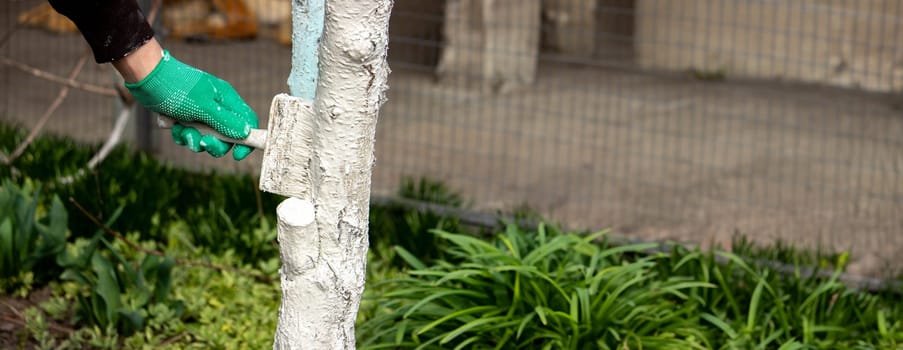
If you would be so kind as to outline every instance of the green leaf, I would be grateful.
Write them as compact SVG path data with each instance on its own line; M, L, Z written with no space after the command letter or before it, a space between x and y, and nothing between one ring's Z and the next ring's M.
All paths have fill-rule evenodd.
M520 251L517 246L517 238L522 235L519 229L514 225L508 225L507 230L508 237L503 236L499 236L498 239L508 250L511 256L520 259Z
M709 313L703 313L700 317L705 320L722 330L730 339L736 339L738 335L734 329L729 325L725 322L719 318Z
M90 308L90 316L95 323L102 328L105 328L115 322L112 318L112 315L108 315L107 312L110 308L104 301L104 299L95 291L90 294L89 298L83 300L82 305L83 308Z
M23 193L18 202L16 221L16 225L19 232L18 252L18 258L22 259L28 256L36 239L37 233L34 229L35 221L35 214L38 202L38 191L35 191L31 199Z
M422 327L415 332L415 334L419 335L423 334L428 331L445 322L461 317L470 315L478 313L483 313L491 311L496 309L497 307L493 305L489 305L485 306L478 306L458 311L451 313L428 324Z
M169 256L166 256L156 269L156 282L154 288L154 302L161 302L166 301L171 290L173 281L172 278L172 270L175 265L175 259Z
M539 316L540 320L543 325L548 325L548 321L547 316L545 310L545 308L541 306L536 306L534 309L535 313Z
M401 344L404 338L409 322L409 320L405 320L401 322L400 323L397 329L395 337L395 344Z
M887 322L884 310L878 310L877 313L877 325L879 332L879 333L882 337L883 338L887 338L888 334Z
M547 243L542 245L528 253L523 259L523 263L526 265L534 265L541 261L546 260L551 255L555 253L566 249L569 247L574 245L574 241L565 236L559 236L552 239Z
M92 260L92 266L94 271L98 278L95 292L103 301L103 313L109 323L114 324L116 319L116 312L121 308L120 295L120 288L116 277L115 270L111 263L104 257L100 254L95 254Z
M162 260L159 256L151 254L146 254L141 264L137 268L133 269L136 272L128 274L131 281L123 281L123 284L132 283L136 288L143 289L151 289L152 284L155 284L158 268Z
M523 331L533 318L537 315L538 315L538 311L534 313L529 314L521 320L519 325L518 326L516 334L516 338L520 338L522 334Z
M476 253L480 252L485 253L489 252L499 254L504 254L496 247L491 244L477 238L465 235L448 233L444 231L436 231L436 234L442 238L450 241L459 247L470 253ZM469 247L478 248L478 250L466 249Z
M790 329L783 329L779 328L770 334L763 340L759 344L760 349L767 349L770 344L775 341L781 337L786 333L789 333ZM791 338L790 341L794 341Z
M489 276L489 272L482 270L464 269L466 270L461 270L455 271L445 274L445 276L438 280L433 284L437 285L441 285L448 282L448 281L462 279L466 277L476 276L487 277Z
M49 221L48 229L43 234L43 253L55 255L65 249L66 234L68 225L68 215L62 202L58 196L54 196L52 202L48 217Z
M778 350L792 350L805 349L805 346L797 341L794 341L796 340L785 343L778 348Z
M457 350L468 349L468 346L472 346L470 345L482 339L479 335L475 335L463 341L454 348L454 350Z
M409 265L414 268L420 270L425 270L427 269L426 265L401 246L395 246L394 249L399 256Z
M574 320L578 320L579 318L579 302L578 298L577 291L574 291L569 299L569 312L570 312L569 316Z
M13 233L12 223L10 218L5 218L0 225L0 253L2 253L0 269L1 274L0 277L7 278L11 277L17 274L21 266L17 266L17 260L15 244Z
M427 304L432 302L437 299L444 298L451 296L459 295L464 296L478 297L481 295L473 291L468 290L464 289L450 289L452 290L436 291L431 293L427 296L412 306L403 316L403 318L408 318L414 313L420 310L420 308Z
M125 320L125 324L126 334L130 334L133 332L144 328L145 319L139 311L133 310L117 310L118 315L121 316L120 320Z
M445 344L451 341L462 334L470 330L478 327L483 325L499 321L503 321L507 318L504 316L498 316L494 317L483 317L469 322L455 329L448 333L445 337L440 340L440 344Z
M761 301L762 293L764 289L765 283L765 279L760 279L753 293L751 298L749 310L747 315L747 319L746 332L753 332L754 328L756 324L756 319L758 315L758 308Z

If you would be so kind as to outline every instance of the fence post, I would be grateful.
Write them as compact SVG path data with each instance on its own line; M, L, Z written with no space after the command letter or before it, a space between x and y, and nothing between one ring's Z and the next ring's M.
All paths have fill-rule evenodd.
M557 51L564 54L584 57L593 55L595 50L597 9L599 5L597 0L548 0L543 2L543 16L550 22L550 28L542 31L548 44Z
M437 75L441 81L458 87L479 89L485 92L492 91L507 92L519 86L532 84L535 80L538 61L541 26L541 0L450 0L445 2L443 25L444 43L437 68Z
M271 114L271 130L275 119L299 120L288 124L292 131L280 130L278 135L291 135L287 143L268 141L267 152L272 144L277 144L290 170L280 169L283 174L305 178L286 181L305 188L294 192L305 198L287 198L277 209L280 249L283 265L281 270L282 298L273 349L355 349L355 322L365 281L370 190L377 116L385 97L389 69L386 61L389 17L393 0L293 0L293 68L289 83L292 94L304 100L313 97L313 101L280 104L278 96ZM324 20L322 39L318 40L317 16ZM278 166L265 160L264 171ZM265 179L261 174L261 188L266 190Z

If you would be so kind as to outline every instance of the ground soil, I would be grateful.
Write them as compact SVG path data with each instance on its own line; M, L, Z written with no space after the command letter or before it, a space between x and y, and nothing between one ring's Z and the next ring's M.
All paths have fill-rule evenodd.
M21 298L4 295L0 295L0 349L35 349L39 345L29 336L25 326L26 322L23 312L30 307L36 307L42 302L50 298L51 293L49 288L43 288L33 292L26 298ZM51 320L47 320L51 325L49 331L53 334L62 337L68 334L68 327Z

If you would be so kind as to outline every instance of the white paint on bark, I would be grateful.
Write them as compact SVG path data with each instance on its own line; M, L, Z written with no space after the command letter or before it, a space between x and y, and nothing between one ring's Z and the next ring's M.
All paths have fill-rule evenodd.
M266 143L259 184L261 190L290 197L305 198L311 198L311 169L313 150L313 139L315 131L315 118L312 103L286 94L280 94L275 96L271 104Z
M310 225L315 220L315 212L312 202L292 197L281 202L277 209L277 215L287 225L293 227L302 227Z
M283 259L282 278L283 296L273 349L355 349L354 326L363 290L368 242L367 230L372 167L374 163L374 142L378 112L385 99L389 70L386 60L388 40L388 22L393 2L389 0L328 0L326 6L325 26L319 51L320 67L316 97L309 109L303 102L277 96L273 105L286 107L273 113L261 180L261 189L310 201L310 207L289 199L280 204L278 229L281 254ZM301 215L312 209L315 220L308 225L292 216ZM272 120L274 116L285 120Z

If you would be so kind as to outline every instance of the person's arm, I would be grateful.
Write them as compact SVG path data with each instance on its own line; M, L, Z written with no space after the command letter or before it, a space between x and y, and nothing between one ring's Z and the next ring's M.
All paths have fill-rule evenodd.
M141 47L154 37L154 32L135 0L48 0L52 7L61 14L72 20L92 49L96 63L107 63L121 58Z
M149 75L160 62L163 57L163 50L159 43L152 37L148 42L121 58L112 61L113 65L123 78L126 83L136 83L142 80Z
M154 39L154 33L135 0L48 0L54 9L74 22L92 49L95 59L99 63L111 62L125 81L125 85L139 103L149 110L186 122L203 122L227 137L244 140L258 124L258 118L228 82L177 60ZM196 152L205 151L215 157L222 157L232 149L232 144L221 141L213 135L201 135L197 129L176 124L171 130L174 141ZM254 150L250 147L239 145L232 150L234 160L242 160Z

